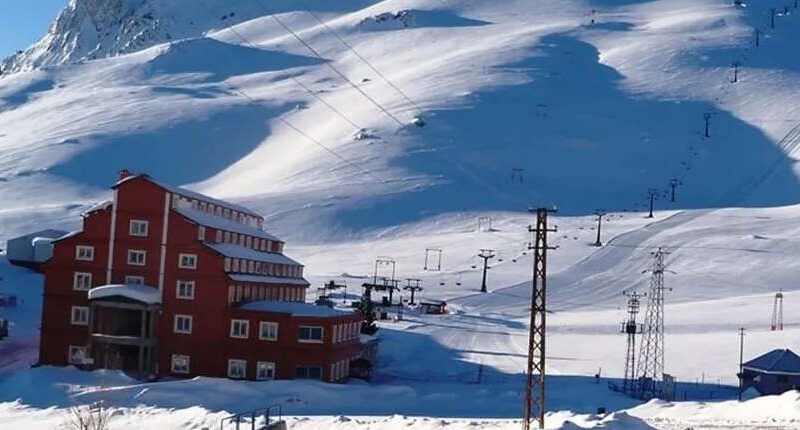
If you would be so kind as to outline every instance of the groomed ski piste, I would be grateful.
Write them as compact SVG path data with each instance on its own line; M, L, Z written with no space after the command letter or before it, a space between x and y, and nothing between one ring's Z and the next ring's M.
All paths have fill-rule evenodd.
M738 2L718 0L598 1L472 0L298 1L200 0L188 11L175 0L72 1L58 23L40 43L4 63L0 84L0 240L44 228L77 229L82 210L106 198L117 171L124 168L254 208L267 217L267 230L287 240L287 253L304 264L313 288L332 279L346 283L352 299L380 255L396 259L398 278L422 278L422 298L447 300L451 313L439 317L406 310L401 321L381 321L379 362L374 381L339 385L302 381L247 382L207 378L142 383L112 371L83 372L72 368L30 367L37 359L43 277L0 260L0 293L19 296L17 308L0 308L0 317L11 320L11 337L0 342L0 418L3 428L56 429L68 419L70 406L103 400L111 409L112 429L213 429L228 414L280 403L291 429L518 429L522 407L530 298L529 205L558 206L548 269L548 428L662 429L709 428L800 428L800 392L736 402L740 326L745 328L745 360L777 348L800 349L798 274L800 251L800 189L795 161L800 141L799 11L791 0ZM667 250L666 372L678 378L677 401L642 403L609 390L606 383L622 377L626 339L618 331L625 314L624 290L646 291L653 250ZM778 290L784 290L785 330L770 332L772 300ZM487 294L480 294L481 248L494 249ZM441 271L423 270L426 247L444 250ZM594 247L596 222L591 212L605 208L601 247ZM655 217L647 218L647 190L658 189ZM670 201L669 180L679 180L676 202ZM740 61L735 84L732 64Z

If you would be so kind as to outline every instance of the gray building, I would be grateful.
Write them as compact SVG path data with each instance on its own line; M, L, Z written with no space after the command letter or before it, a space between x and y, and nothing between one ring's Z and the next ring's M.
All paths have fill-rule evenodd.
M50 259L53 250L52 241L67 234L65 231L50 229L46 229L14 238L8 240L6 246L6 256L11 263L17 265L35 269L39 268L40 264Z

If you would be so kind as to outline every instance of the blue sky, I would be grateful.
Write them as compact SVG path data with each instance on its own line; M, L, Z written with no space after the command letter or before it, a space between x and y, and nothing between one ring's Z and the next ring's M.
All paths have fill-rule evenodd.
M18 50L26 48L46 33L51 23L61 9L67 4L69 0L0 0L0 59Z

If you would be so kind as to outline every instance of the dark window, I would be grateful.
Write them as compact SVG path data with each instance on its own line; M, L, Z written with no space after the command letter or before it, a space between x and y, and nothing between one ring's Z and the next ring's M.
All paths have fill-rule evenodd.
M296 369L296 379L309 379L322 380L322 368L317 366L298 366Z

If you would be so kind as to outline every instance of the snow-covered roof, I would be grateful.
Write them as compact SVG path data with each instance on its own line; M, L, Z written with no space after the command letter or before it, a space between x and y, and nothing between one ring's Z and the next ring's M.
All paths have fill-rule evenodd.
M82 230L75 230L58 237L53 241L57 241L64 240L82 233Z
M107 209L113 205L113 201L111 200L107 200L100 202L93 205L86 209L82 214L84 216L96 211L103 210Z
M213 228L261 238L276 241L280 241L280 239L270 234L252 226L229 220L225 218L194 209L178 207L172 210L201 225Z
M250 215L259 218L263 218L261 215L243 206L216 199L206 195L197 192L163 183L157 181L145 174L140 174L136 175L131 175L116 182L111 188L115 188L124 183L137 178L143 178L163 188L172 193L182 195L182 196L203 201Z
M115 285L108 285L92 288L88 293L88 299L92 300L111 297L123 297L151 305L161 303L161 296L157 288L141 285L128 285L119 284Z
M61 230L49 229L45 229L34 232L28 233L24 235L15 237L8 240L11 241L18 239L22 239L26 241L31 241L36 238L47 238L55 240L67 234L67 232Z
M206 246L216 251L226 257L237 258L256 261L278 264L295 265L301 265L300 263L280 253L266 252L257 251L253 249L242 246L226 243L205 243Z
M306 279L302 278L281 277L260 275L244 274L233 273L228 275L231 280L239 282L246 282L270 284L283 284L307 286L311 284Z
M772 351L747 362L743 364L743 368L759 372L766 373L800 374L800 356L787 349L776 349Z
M331 308L326 306L320 306L308 303L296 302L266 301L256 301L247 303L241 306L241 309L253 311L288 314L298 317L324 317L347 316L352 315L355 311Z

